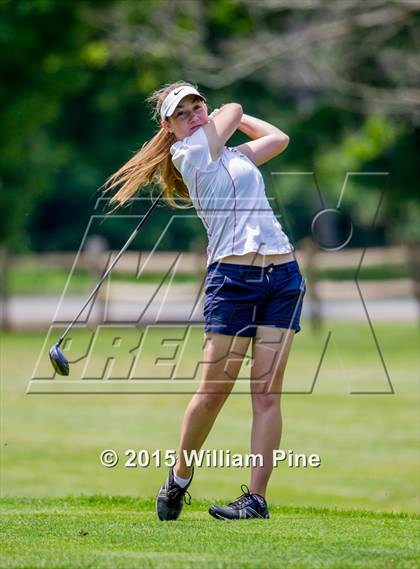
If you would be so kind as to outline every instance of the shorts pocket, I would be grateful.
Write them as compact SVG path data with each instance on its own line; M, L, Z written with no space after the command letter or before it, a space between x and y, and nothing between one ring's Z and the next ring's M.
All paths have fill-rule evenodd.
M287 270L289 274L293 274L300 273L300 267L297 261L292 261L288 267L287 266Z
M288 275L288 277L283 281L279 281L278 285L277 290L280 294L286 295L290 297L302 298L306 292L306 284L305 280L299 270Z
M212 297L216 296L221 289L225 283L227 277L223 275L212 275L206 283L205 288L205 292L206 296L210 296Z

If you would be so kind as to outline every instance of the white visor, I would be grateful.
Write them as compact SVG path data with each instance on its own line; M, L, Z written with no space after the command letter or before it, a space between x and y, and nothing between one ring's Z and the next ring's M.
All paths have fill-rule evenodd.
M165 98L161 107L160 113L162 120L166 119L166 118L171 116L180 102L183 98L189 95L195 95L206 101L205 97L200 94L198 90L191 86L181 86L183 87L176 88L168 94L166 98Z

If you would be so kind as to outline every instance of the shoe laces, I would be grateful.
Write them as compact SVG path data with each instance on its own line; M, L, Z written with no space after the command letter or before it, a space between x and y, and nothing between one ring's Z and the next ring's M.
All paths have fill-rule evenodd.
M191 496L187 490L178 486L173 480L173 487L167 492L170 499L174 499L178 498L180 493L182 492L183 494L183 498L186 505L191 505ZM194 475L194 467L193 467L190 481L187 485L191 484L192 479ZM172 468L172 474L173 476L174 469L175 464ZM187 498L188 495L188 500Z
M191 504L191 496L188 491L176 485L173 486L173 487L168 490L167 494L168 496L171 500L179 498L181 494L183 495L183 499L186 504L189 505ZM187 498L188 495L188 500Z
M242 495L232 502L227 505L231 507L235 509L240 509L246 506L251 502L254 500L253 495L251 494L247 485L244 484L240 486L243 493Z
M188 491L185 491L184 496L184 501L186 505L191 505L191 496ZM188 495L188 499L187 501L187 497Z

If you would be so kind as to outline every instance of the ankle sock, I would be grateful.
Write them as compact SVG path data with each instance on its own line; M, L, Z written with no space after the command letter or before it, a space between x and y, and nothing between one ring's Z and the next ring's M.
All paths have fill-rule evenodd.
M174 469L173 472L174 481L175 483L182 488L185 488L188 484L190 481L192 477L192 475L188 478L187 479L179 477L176 473Z

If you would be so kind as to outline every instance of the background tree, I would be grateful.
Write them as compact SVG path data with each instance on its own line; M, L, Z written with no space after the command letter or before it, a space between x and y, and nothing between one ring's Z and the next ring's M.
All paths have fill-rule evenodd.
M417 61L419 9L417 1L353 0L331 4L320 0L259 0L214 0L206 2L183 0L105 0L93 3L81 0L2 2L0 35L2 75L1 209L4 220L0 241L16 249L77 249L104 180L153 134L154 129L143 101L151 90L168 81L181 78L199 83L215 106L230 100L240 100L246 111L271 121L290 134L292 140L286 152L265 168L265 173L290 170L316 171L325 193L333 200L347 169L369 170L377 167L391 172L381 226L372 237L376 245L402 236L407 226L407 210L413 214L412 231L415 235L417 199L414 182L419 173L415 153L419 127L418 65ZM294 222L293 232L297 240L307 234L314 208L314 188L298 180L272 178L268 191L278 196ZM360 204L374 203L380 188L361 179L349 187L347 206L355 216L367 212ZM203 229L191 219L180 228L176 228L162 247L188 248L193 239L203 235ZM118 217L101 227L113 247L119 247L127 230L127 222ZM162 208L154 218L141 246L152 247L167 215ZM364 239L362 218L361 231L350 245L360 245ZM243 140L238 134L232 144Z

